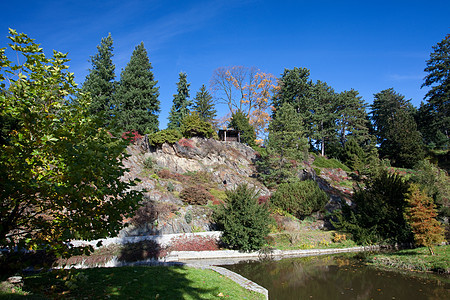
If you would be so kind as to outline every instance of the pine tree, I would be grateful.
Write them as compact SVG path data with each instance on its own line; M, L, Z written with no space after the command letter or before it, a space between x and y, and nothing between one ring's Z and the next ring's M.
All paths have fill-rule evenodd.
M336 126L335 125L335 121L337 117L336 112L336 95L333 89L324 82L318 80L316 84L313 85L312 90L312 101L309 101L310 105L307 109L311 114L311 121L308 135L316 141L316 145L320 145L321 155L325 156L325 142L331 139L334 134Z
M307 154L308 148L308 142L305 136L303 121L301 117L290 103L285 103L275 111L275 116L269 124L269 133L266 145L266 153L262 153L262 159L257 162L257 164L261 179L267 186L271 186L279 184L298 180L295 166L297 161L303 160Z
M117 87L115 98L115 113L117 117L117 127L125 132L135 130L142 134L156 132L159 125L158 121L159 105L159 88L156 87L157 81L155 81L148 55L143 43L141 43L134 50L129 62L125 68L121 73L121 77Z
M414 109L409 100L407 100L401 95L397 93L391 88L374 95L375 97L372 107L372 120L374 125L374 129L377 141L380 145L380 156L389 158L395 166L404 167L411 167L424 157L423 144L420 134L417 130L417 125L413 117Z
M425 81L422 86L432 87L425 96L427 102L423 108L423 113L429 116L428 119L430 122L423 123L423 132L427 134L426 140L432 141L436 144L440 144L444 147L448 145L450 125L450 39L450 33L443 40L433 47L433 51L430 55L430 58L427 62L427 66L424 71L428 73L425 78ZM444 142L441 140L444 135Z
M182 122L183 118L189 114L189 107L192 103L188 98L190 97L189 92L189 88L190 84L187 81L187 76L185 72L180 72L179 77L179 81L177 84L177 94L174 94L173 105L170 112L169 117L168 129L175 129L180 127Z
M444 241L444 229L436 219L437 213L435 206L431 197L428 196L425 192L420 190L418 184L412 184L410 187L408 196L406 200L408 205L405 209L405 216L414 234L414 238L417 244L428 247L431 255L434 255L433 246Z
M82 91L85 93L90 92L92 100L89 111L93 114L101 114L102 116L104 125L109 124L112 106L112 99L114 92L115 66L112 61L113 53L113 41L110 33L107 38L102 38L100 45L97 46L98 52L97 54L91 57L92 69L89 70L89 74L87 75L82 87Z
M371 137L369 133L369 124L368 115L366 111L367 106L359 95L358 91L351 89L352 90L342 92L338 95L337 102L337 110L336 108L337 116L336 120L337 126L337 133L339 141L342 147L344 147L349 135L351 136L361 145L365 144Z
M275 113L275 117L269 125L269 135L267 143L267 148L277 153L286 158L300 160L304 159L308 149L307 141L305 135L303 121L300 115L295 110L291 104L285 102Z
M247 144L252 147L256 145L256 133L254 128L249 122L249 118L241 111L239 110L234 113L233 113L230 121L229 126L230 127L236 130L240 131L240 141Z
M286 102L289 102L296 110L298 112L302 111L305 112L307 107L309 107L310 91L312 84L311 80L309 79L310 71L305 68L299 68L295 67L293 70L285 69L279 81L276 93L272 100L272 105L276 110Z
M217 112L215 108L214 109L214 104L212 100L213 98L206 88L205 85L202 85L199 92L198 91L194 100L193 110L197 112L202 120L207 122L212 123L215 117Z

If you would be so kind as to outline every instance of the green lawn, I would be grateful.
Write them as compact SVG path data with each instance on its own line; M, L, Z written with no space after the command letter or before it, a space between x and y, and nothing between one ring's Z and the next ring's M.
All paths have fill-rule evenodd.
M450 245L442 245L434 248L436 255L432 256L429 253L428 249L424 247L414 249L402 250L391 253L379 253L371 255L367 259L368 263L377 266L389 267L394 268L418 271L432 272L445 273L450 274Z
M13 294L0 293L0 299L10 299L28 298L32 299L49 298L96 299L217 299L225 298L230 299L264 299L263 295L246 290L226 277L211 270L206 270L184 267L149 267L141 266L139 267L98 268L79 270L73 270L73 274L67 276L58 271L36 275L25 278L25 284L22 290L30 293L25 296L18 296L17 292Z

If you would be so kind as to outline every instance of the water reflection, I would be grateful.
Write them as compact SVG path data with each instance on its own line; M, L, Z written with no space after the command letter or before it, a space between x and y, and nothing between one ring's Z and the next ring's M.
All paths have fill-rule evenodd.
M322 256L320 257L310 257L287 259L276 261L250 262L231 265L225 267L242 275L268 289L270 300L295 299L404 299L410 300L417 299L449 299L450 284L447 277L425 276L420 277L393 271L386 271L366 266L356 259L347 257Z

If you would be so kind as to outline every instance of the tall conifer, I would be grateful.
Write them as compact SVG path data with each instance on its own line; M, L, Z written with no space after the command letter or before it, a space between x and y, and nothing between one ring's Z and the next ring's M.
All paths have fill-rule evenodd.
M158 114L160 110L158 97L160 88L156 87L157 81L155 81L148 55L143 43L135 47L129 62L125 68L121 73L121 77L117 87L117 91L115 97L115 112L117 116L117 127L124 131L130 131L135 130L142 134L156 132L159 126L158 118Z
M214 107L213 99L212 95L208 92L205 86L206 85L202 85L199 92L198 91L194 100L193 110L197 112L202 120L207 122L212 123L212 122L216 116L217 111Z
M98 53L90 58L90 62L92 63L92 69L89 70L89 74L87 75L82 87L83 92L88 92L91 94L92 100L90 107L90 112L93 114L102 114L103 121L104 125L108 124L109 122L112 106L112 99L114 92L115 66L112 61L113 53L113 40L110 33L107 38L102 38L100 45L97 45Z
M189 88L190 84L187 81L187 75L183 72L179 72L179 81L177 84L177 94L174 94L173 105L169 115L169 119L168 128L171 129L179 128L184 117L188 115L190 111L189 108L193 103L187 99L190 97L189 92Z

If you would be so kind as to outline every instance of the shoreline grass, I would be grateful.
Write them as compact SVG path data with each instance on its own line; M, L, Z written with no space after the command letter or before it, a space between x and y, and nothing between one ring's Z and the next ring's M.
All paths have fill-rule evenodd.
M435 256L429 255L429 250L425 247L401 250L390 253L378 253L370 255L366 258L366 263L378 267L383 267L422 272L431 272L441 274L450 274L450 245L442 245L434 247L436 254Z

